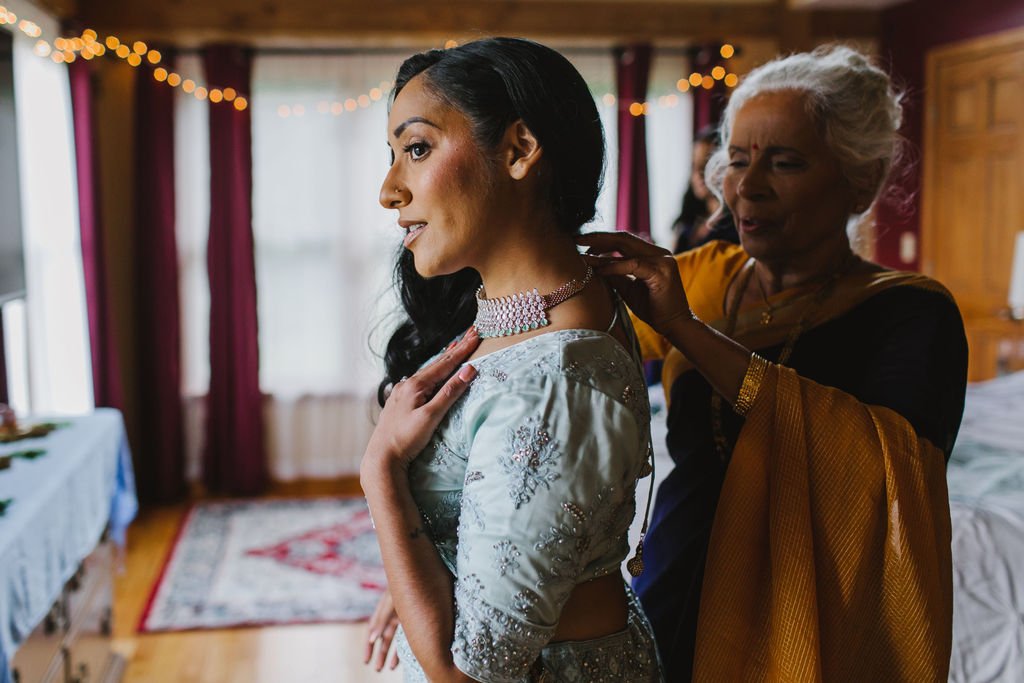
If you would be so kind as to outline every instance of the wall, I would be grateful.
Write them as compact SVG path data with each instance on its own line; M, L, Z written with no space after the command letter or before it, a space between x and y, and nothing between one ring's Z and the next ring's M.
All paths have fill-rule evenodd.
M900 243L903 233L910 232L916 237L920 234L920 201L921 173L920 154L923 138L923 106L925 95L926 52L937 46L1024 26L1024 2L1019 0L913 0L886 10L883 14L880 38L882 60L889 60L890 71L908 92L903 133L913 148L912 157L916 165L901 184L903 191L912 197L898 206L893 203L880 207L876 257L879 262L892 267L918 269L920 248L910 262L900 260Z

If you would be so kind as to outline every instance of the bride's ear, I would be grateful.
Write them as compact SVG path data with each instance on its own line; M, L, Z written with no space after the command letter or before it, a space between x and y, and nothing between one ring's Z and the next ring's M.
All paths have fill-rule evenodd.
M516 180L525 179L537 165L541 158L543 150L535 136L521 119L509 125L504 138L506 166L511 177Z

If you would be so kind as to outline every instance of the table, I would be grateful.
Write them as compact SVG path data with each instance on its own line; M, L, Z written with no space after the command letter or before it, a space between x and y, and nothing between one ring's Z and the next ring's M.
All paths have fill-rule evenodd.
M115 542L123 545L127 528L137 510L131 457L121 414L115 409L99 409L87 416L53 419L68 424L44 437L0 445L0 454L29 449L46 449L46 454L30 461L16 457L8 470L0 470L0 499L14 499L0 522L0 683L12 683L11 663L17 648L48 613L69 580L100 541L106 528Z

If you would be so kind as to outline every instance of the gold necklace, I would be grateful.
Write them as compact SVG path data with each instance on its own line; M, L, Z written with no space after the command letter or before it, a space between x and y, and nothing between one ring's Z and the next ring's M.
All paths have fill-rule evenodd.
M773 319L774 307L770 302L762 281L760 277L756 273L756 265L751 268L752 276L756 280L764 303L767 308L767 310L761 313L760 321L762 326L766 326L770 325Z
M807 306L797 323L790 331L776 361L780 365L784 365L788 362L797 341L811 317L831 294L839 280L852 266L857 259L851 251L845 258L843 264L823 283ZM722 414L723 397L712 388L711 403L713 438L716 450L721 460L726 462L735 444L730 444L724 432ZM730 338L734 335L742 294L748 289L750 279L754 274L755 265L751 264L738 288L738 292L727 312L727 322L724 334ZM762 312L761 325L768 325L764 320L765 314ZM773 311L770 307L768 315Z

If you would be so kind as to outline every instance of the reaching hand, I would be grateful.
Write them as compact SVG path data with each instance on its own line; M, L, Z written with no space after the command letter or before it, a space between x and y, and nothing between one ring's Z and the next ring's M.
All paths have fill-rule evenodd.
M470 364L459 369L460 364L470 356L479 344L480 340L475 328L471 328L460 341L449 348L437 359L411 376L396 383L385 403L363 459L363 467L397 463L406 468L424 448L443 417L476 376L476 369Z
M390 661L388 665L390 669L395 669L399 662L397 651L391 649L392 642L399 624L398 618L394 608L390 590L385 590L380 599L374 613L369 620L368 639L363 662L368 665L374 657L374 651L376 647L376 660L373 665L376 671L380 672L383 668L388 657L389 650L391 654Z
M681 282L677 263L670 252L633 235L623 232L585 233L577 238L577 243L589 247L591 252L584 255L586 260L613 285L633 313L657 331L664 334L663 326L670 321L685 316L693 316Z

